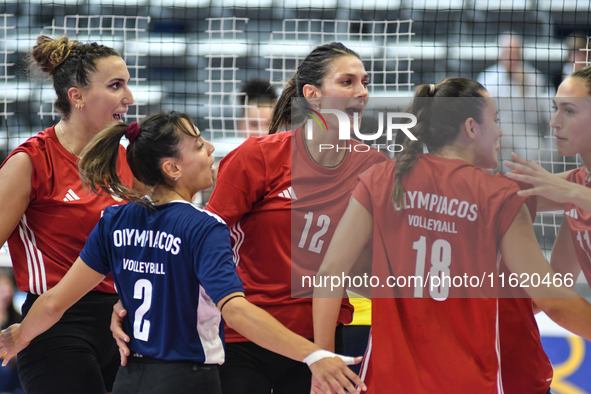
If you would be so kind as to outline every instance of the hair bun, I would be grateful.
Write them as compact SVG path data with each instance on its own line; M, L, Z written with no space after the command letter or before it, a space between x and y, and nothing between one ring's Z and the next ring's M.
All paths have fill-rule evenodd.
M40 66L41 70L53 76L54 71L56 67L66 60L73 48L79 44L79 42L74 40L70 41L65 35L58 39L53 39L47 36L43 35L38 37L37 44L33 49L32 56L35 62Z

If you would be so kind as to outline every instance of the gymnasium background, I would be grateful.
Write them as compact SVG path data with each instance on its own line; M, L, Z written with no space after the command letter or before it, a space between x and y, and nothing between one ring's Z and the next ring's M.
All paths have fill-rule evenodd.
M583 35L587 44L577 50L586 54L580 62L588 62L589 38L591 31L591 5L589 0L212 0L5 0L0 4L0 160L26 139L58 121L59 117L53 108L54 92L50 82L28 74L27 55L41 32L56 38L64 34L81 41L95 41L114 47L127 62L132 79L130 85L136 101L125 118L128 123L156 111L179 110L190 114L206 138L213 139L219 158L243 140L236 130L245 108L239 97L242 83L254 77L273 82L279 92L297 63L317 45L338 40L361 54L371 78L370 97L411 97L415 86L425 83L435 83L450 75L477 78L482 71L496 63L499 55L498 35L509 31L523 37L523 59L547 80L547 96L551 96L562 78L563 68L568 68L569 35ZM591 344L558 329L543 316L539 318L545 347L555 367L554 392L561 394L591 394ZM508 114L501 114L502 130L512 130L504 138L503 159L512 148L531 159L539 160L548 170L563 171L581 166L579 157L562 158L553 149L549 124L541 121L535 132L518 127L520 107L507 97ZM562 219L562 213L538 215L535 226L539 242L548 255ZM550 99L539 97L535 103L538 112L550 114ZM0 251L0 265L11 265L4 246ZM588 286L581 283L577 286L589 299Z

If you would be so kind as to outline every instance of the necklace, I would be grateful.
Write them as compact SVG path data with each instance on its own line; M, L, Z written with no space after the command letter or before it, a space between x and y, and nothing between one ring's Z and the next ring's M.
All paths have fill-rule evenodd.
M69 142L63 130L63 128L61 125L61 121L57 123L59 127L62 135L67 145L67 147L70 151L75 157L79 158L79 157L74 151L69 143Z

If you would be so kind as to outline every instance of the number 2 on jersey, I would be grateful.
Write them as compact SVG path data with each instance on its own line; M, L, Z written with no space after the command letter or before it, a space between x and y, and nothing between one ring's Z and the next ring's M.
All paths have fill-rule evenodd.
M430 296L435 300L442 301L448 298L449 294L449 281L444 281L442 277L450 277L451 251L451 246L449 242L443 239L438 239L433 242L430 255L431 267L426 279L425 276L425 270L427 243L425 236L421 236L418 240L413 243L413 249L417 251L415 270L415 276L423 279L419 282L415 282L414 297L418 298L422 298L423 294L423 289L422 285L429 288ZM431 286L431 283L419 283L426 280L428 281L430 277L438 277L441 279L440 286Z
M320 229L312 236L308 250L315 253L320 254L324 243L324 241L320 239L328 230L330 223L330 218L326 215L323 214L318 216L317 225ZM305 248L309 232L313 222L314 216L313 212L309 211L304 217L306 219L306 223L299 242L298 245L299 248Z
M144 300L143 302L135 312L133 328L134 336L137 340L147 341L149 336L150 324L149 320L142 319L151 306L152 290L152 285L150 281L146 279L140 279L135 283L134 290L134 299Z

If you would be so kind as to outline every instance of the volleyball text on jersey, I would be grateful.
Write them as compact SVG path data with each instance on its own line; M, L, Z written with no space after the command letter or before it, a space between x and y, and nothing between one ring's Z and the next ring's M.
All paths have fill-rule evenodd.
M156 231L154 235L154 230L142 230L126 228L122 230L117 230L113 231L114 247L134 246L157 248L171 253L176 256L180 251L181 239L163 231Z
M164 263L144 262L123 258L123 269L139 273L148 273L152 274L165 275L166 273L164 270Z
M404 195L404 209L422 209L431 212L435 212L442 215L455 216L462 218L466 217L470 221L475 221L478 216L478 208L477 204L471 204L466 201L461 201L455 198L449 198L446 196L440 196L436 194L426 193L424 194L420 191L407 191ZM394 206L397 211L401 210L401 205L395 204Z

